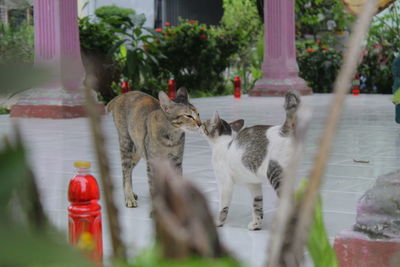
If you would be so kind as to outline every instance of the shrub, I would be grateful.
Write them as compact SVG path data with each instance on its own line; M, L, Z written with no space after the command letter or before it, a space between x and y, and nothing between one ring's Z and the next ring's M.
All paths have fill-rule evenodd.
M113 5L109 6L104 6L96 9L95 14L101 21L112 26L112 27L119 28L128 21L130 20L130 16L135 14L135 10L128 8L123 8Z
M354 17L345 12L341 1L331 0L297 0L295 3L296 25L296 32L298 36L302 37L306 34L310 34L315 36L318 32L328 31L342 31L347 30L348 26L354 21Z
M88 76L91 75L96 78L96 84L91 84L101 95L103 100L108 101L112 99L115 95L115 94L111 87L112 83L117 81L120 79L121 71L118 63L111 53L109 52L120 38L116 34L112 27L103 22L94 22L89 19L89 17L83 17L79 21L80 42L81 46L83 63L85 67Z
M383 45L377 43L375 44L370 44L365 48L360 66L358 68L359 73L366 78L365 84L365 88L363 93L378 93L391 94L392 90L393 78L391 70L391 64L394 58L393 52L393 48L385 44Z
M9 113L9 110L6 108L0 107L0 115L7 114Z
M130 15L129 20L123 23L119 32L121 40L115 45L113 49L123 71L123 76L131 82L133 89L141 90L150 94L154 95L159 91L157 86L153 84L153 71L154 66L158 66L158 62L156 57L159 53L158 49L154 46L156 37L159 42L163 35L150 28L145 27L144 25L146 18L144 14L140 14L138 15ZM148 53L149 47L154 52Z
M300 71L300 76L307 81L309 86L313 89L314 92L324 93L328 93L332 91L334 82L341 64L342 58L340 53L324 44L320 41L314 42L312 41L296 42L297 50L297 59Z
M79 20L79 24L80 42L82 50L86 54L100 54L107 55L113 46L119 38L116 36L115 31L111 28L104 22L95 22L91 21L89 17L84 17Z
M246 92L254 86L256 79L260 78L260 71L263 58L263 25L257 9L257 4L255 0L223 0L224 13L221 22L223 28L229 33L237 35L239 39L239 45L233 60L232 65L234 66L236 74L240 76L242 81L244 91Z
M393 3L388 9L386 13L382 16L375 16L367 40L367 45L364 51L362 61L358 70L359 70L360 74L366 77L366 86L367 92L375 92L388 94L392 93L393 77L391 69L391 65L394 59L400 52L400 36L399 32L400 26L400 3Z
M18 27L11 28L6 25L0 24L0 64L16 63L23 63L32 64L34 57L34 34L33 27L29 25L23 24Z
M239 37L234 34L225 32L224 30L217 28L209 28L205 25L193 20L182 20L180 25L174 28L167 26L164 30L156 29L162 33L162 39L149 43L153 46L148 46L148 51L157 58L158 65L153 64L153 76L163 82L165 88L168 78L172 75L174 76L178 87L183 86L187 87L191 92L196 91L200 91L204 93L218 94L222 94L226 91L225 87L224 72L230 64L233 55L237 52L239 45Z

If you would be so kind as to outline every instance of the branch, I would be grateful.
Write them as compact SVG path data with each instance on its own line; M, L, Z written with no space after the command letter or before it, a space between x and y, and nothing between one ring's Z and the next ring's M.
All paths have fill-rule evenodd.
M349 44L349 48L346 52L343 63L335 84L335 96L327 119L325 128L323 132L319 150L315 159L315 163L310 175L310 180L302 201L295 206L293 199L294 178L300 157L301 145L301 141L305 137L300 135L295 143L295 152L291 160L291 167L284 175L282 191L282 195L274 224L276 227L272 233L270 241L270 251L267 264L268 267L286 266L300 266L304 256L304 247L307 241L309 234L309 229L313 219L314 210L327 160L339 120L343 109L344 101L358 64L358 59L362 49L362 44L376 9L377 0L369 0L365 6L356 23L351 36Z
M89 86L85 87L86 105L86 110L89 120L93 139L96 151L97 161L98 161L104 194L105 203L108 216L108 220L110 231L114 259L126 261L126 249L121 239L121 234L120 225L118 219L118 211L113 200L113 185L110 176L109 162L107 157L107 153L104 145L105 139L101 127L101 122L99 106L94 99L93 92Z
M334 89L335 93L333 102L331 106L323 133L318 152L315 159L314 166L310 174L310 180L303 199L296 213L298 220L294 234L291 238L292 242L290 247L293 257L299 256L302 260L304 254L303 249L308 237L310 226L312 222L315 205L319 192L322 179L332 144L342 112L345 98L350 88L350 85L357 67L359 56L362 50L362 44L368 31L373 16L377 9L377 0L369 0L365 5L357 20L349 40L349 45L344 58L344 62L337 78Z

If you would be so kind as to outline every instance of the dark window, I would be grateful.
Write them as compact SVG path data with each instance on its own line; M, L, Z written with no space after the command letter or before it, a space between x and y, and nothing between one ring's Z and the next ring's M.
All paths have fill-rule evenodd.
M169 22L173 25L179 24L179 17L186 19L190 19L197 20L201 23L204 23L210 25L216 25L220 22L223 12L222 0L201 0L203 1L195 0L163 0L162 6L163 22ZM157 20L157 13L156 18Z

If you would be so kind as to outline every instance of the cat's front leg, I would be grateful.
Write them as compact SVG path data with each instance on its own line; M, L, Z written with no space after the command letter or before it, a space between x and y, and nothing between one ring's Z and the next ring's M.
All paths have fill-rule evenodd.
M247 184L248 187L253 199L253 200L252 221L248 224L248 229L251 230L260 230L262 226L263 220L263 201L262 188L262 184Z
M224 224L226 220L228 213L232 197L233 183L230 181L226 181L222 182L219 182L220 203L220 207L219 216L216 225L218 227L222 227Z

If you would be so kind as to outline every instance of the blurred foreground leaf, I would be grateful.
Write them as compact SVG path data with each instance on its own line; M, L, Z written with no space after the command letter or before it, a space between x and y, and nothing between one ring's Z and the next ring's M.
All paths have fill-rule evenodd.
M0 148L0 208L0 214L4 212L7 204L8 204L17 186L21 183L22 179L28 175L28 171L26 167L25 160L25 152L21 144L18 143L14 146L7 144L4 148Z
M39 266L43 267L50 266L72 266L76 267L93 266L89 261L84 258L82 254L68 245L64 240L64 236L57 233L51 235L47 234L33 233L17 226L3 225L0 224L0 260L1 266Z
M179 260L175 260L167 259L163 258L160 248L154 247L144 251L135 258L135 262L133 267L201 267L205 266L222 267L244 267L234 259L226 257L224 258L215 258L215 259L195 257L189 259Z
M314 217L312 225L310 229L307 246L314 264L314 266L333 267L339 267L337 260L335 251L331 245L323 222L322 203L321 199L319 196L314 212ZM298 200L303 197L306 188L309 180L303 180L300 187L296 193L296 199Z
M27 163L25 150L19 136L18 131L16 131L16 141L11 143L7 138L0 146L0 266L78 266L76 267L93 266L80 253L67 244L65 236L57 231L50 225L48 224L42 209L33 175Z

